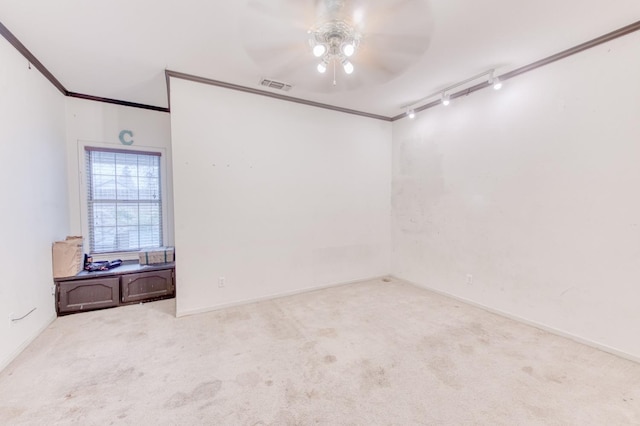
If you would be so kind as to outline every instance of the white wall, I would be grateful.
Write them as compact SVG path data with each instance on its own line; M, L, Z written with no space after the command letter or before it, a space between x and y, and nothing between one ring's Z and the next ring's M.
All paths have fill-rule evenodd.
M72 235L86 235L86 229L83 233L83 221L86 228L86 186L80 174L84 171L82 154L84 145L108 147L117 149L152 150L161 149L166 167L163 182L166 186L166 210L167 228L165 238L165 245L172 245L174 240L173 233L173 215L170 118L168 113L110 104L75 98L66 98L67 151L69 204L69 223ZM133 139L133 144L127 147L120 142L119 135L122 130L131 130L133 137L126 136L125 141Z
M177 315L204 311L221 306L386 274L389 270L389 230L391 163L391 123L325 110L176 79L171 79L171 126L172 130L177 268ZM226 277L225 288L218 288L218 277Z
M51 258L51 242L65 237L68 233L66 179L64 96L34 68L28 69L28 63L5 39L0 37L0 138L0 181L2 196L2 207L0 211L0 233L2 240L0 247L0 269L2 273L0 284L0 371L55 318L54 299L51 290L53 284ZM21 321L11 323L9 316L20 317L34 308L34 312Z
M506 82L502 91L485 90L454 102L449 108L440 107L420 113L414 122L404 119L393 124L392 270L395 275L577 337L640 360L640 284L640 48L640 34L633 34ZM472 274L472 283L467 283L467 274Z

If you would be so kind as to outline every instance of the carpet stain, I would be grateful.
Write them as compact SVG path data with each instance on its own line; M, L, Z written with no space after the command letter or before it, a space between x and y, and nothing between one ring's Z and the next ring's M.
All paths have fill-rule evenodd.
M473 322L468 326L468 330L476 336L478 342L487 345L491 344L490 334L485 330L481 323Z
M431 372L443 383L455 389L460 389L461 385L456 378L454 372L456 369L456 364L447 357L436 357L429 360L428 365Z
M564 379L567 377L565 376L559 376L551 374L549 374L545 376L545 378L548 382L559 383L557 384L562 384Z
M305 392L307 399L318 399L319 396L317 391L314 389L313 389L310 391Z
M269 426L296 426L300 424L292 413L288 411L279 411L276 415L273 422L269 423Z
M198 407L199 410L204 410L214 405L214 401L210 401Z
M0 414L2 419L5 420L12 420L16 418L21 416L26 410L25 408L13 407L0 407Z
M273 385L273 381L272 380L268 380L264 382L266 386L271 386Z
M117 416L118 419L123 419L128 417L129 413L130 410L134 410L134 406L133 405L129 405L124 407L122 407L119 411L118 409L119 413Z
M127 342L135 342L142 339L146 339L148 336L147 332L141 331L137 331L139 332L131 332L127 333L125 337Z
M338 336L338 334L335 328L326 328L322 329L319 329L317 333L318 336L325 337L330 337L334 338Z
M422 337L417 346L418 350L421 352L425 351L430 352L436 350L441 351L445 350L449 350L450 346L449 339L445 338L446 337L436 334Z
M114 383L122 381L130 380L133 375L135 371L135 367L128 367L130 368L116 370L111 377L110 377L105 381L109 383Z
M536 406L525 404L525 408L534 416L540 419L547 419L552 418L552 413L547 409Z
M251 318L250 314L244 310L233 310L224 313L224 317L223 315L219 320L223 323L233 323L250 320Z
M96 317L92 319L92 322L97 322L105 324L113 325L117 325L122 323L122 321L118 318L108 318L100 317Z
M460 344L459 346L460 352L469 355L473 354L475 351L474 347L470 345L466 345Z
M527 374L529 375L533 375L533 368L529 366L526 366L521 369L521 370Z
M191 403L214 398L216 394L221 390L222 383L219 379L214 381L205 382L200 384L189 393L179 392L174 393L165 404L165 407L172 409L180 408Z
M261 382L261 378L259 374L254 371L243 373L236 376L236 382L242 386L247 387L255 387Z
M286 316L283 312L282 309L276 306L271 306L273 310L260 312L265 322L265 331L273 338L279 340L291 340L300 339L302 336L297 323L293 321L288 321Z
M384 367L380 366L373 366L369 360L365 360L362 362L361 385L361 389L369 391L381 387L390 387L390 381L386 371Z
M335 356L333 355L328 355L324 357L324 362L327 364L335 363L337 360Z
M302 349L306 351L313 350L317 344L319 342L315 341L308 341L303 344Z

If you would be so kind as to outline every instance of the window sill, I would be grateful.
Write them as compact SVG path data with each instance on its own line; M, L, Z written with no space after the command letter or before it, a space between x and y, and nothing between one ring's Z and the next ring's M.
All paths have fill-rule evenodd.
M125 261L130 261L134 260L137 262L139 259L139 252L135 251L136 252L114 252L104 253L90 254L94 262L99 261L110 261L119 259Z

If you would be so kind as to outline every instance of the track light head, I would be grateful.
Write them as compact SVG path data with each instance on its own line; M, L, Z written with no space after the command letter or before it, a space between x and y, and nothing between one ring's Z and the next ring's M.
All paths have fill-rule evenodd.
M448 106L450 103L450 95L449 95L444 92L443 92L441 97L441 101L444 106Z
M408 110L407 115L409 119L414 119L415 117L415 111L413 109L409 109L411 110Z
M494 71L493 69L489 71L488 84L493 86L494 90L499 90L502 88L502 84L501 80L497 77L494 76L495 69Z

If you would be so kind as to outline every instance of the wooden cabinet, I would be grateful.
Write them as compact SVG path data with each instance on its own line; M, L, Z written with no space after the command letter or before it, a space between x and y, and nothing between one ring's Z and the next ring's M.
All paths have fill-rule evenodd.
M105 308L134 303L174 297L175 293L175 272L173 263L154 265L140 265L136 263L129 263L108 271L88 272L84 271L73 277L61 278L56 280L56 310L59 315Z
M117 277L109 277L105 278L98 278L76 281L60 282L58 295L59 293L58 312L64 313L91 310L116 306L119 304L120 286L120 279Z
M132 302L173 295L174 290L173 285L173 270L160 270L157 271L127 274L121 278L122 302Z

